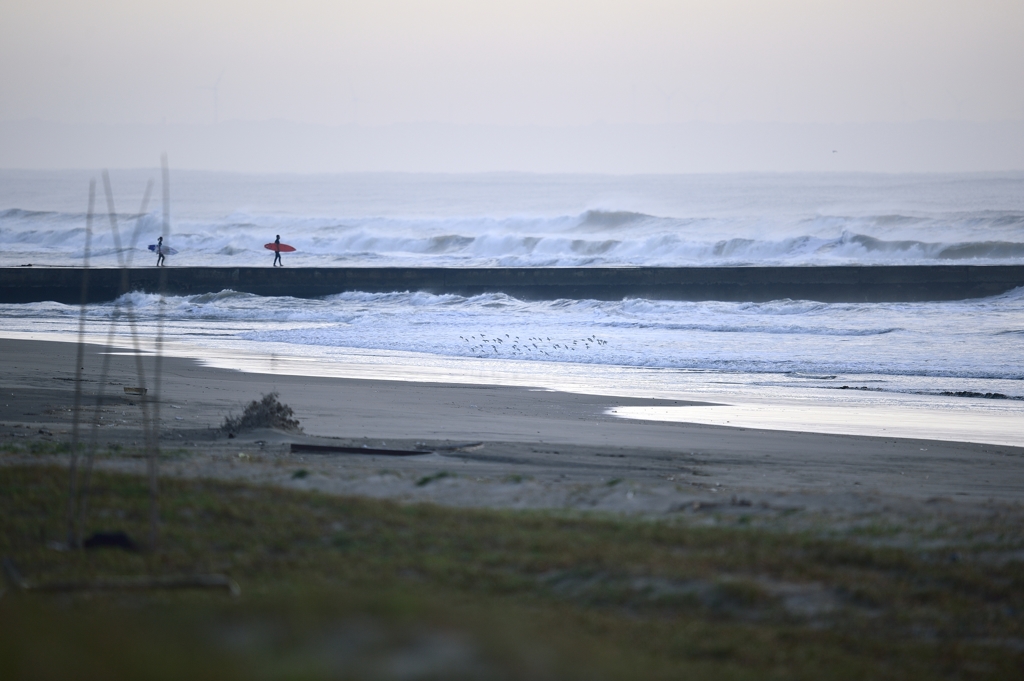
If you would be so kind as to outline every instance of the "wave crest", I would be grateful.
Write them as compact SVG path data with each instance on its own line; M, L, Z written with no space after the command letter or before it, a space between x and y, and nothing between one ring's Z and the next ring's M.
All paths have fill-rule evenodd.
M231 214L220 220L174 222L171 239L179 253L171 258L171 265L260 265L269 258L261 245L279 233L299 250L286 256L292 264L314 266L639 266L872 265L963 263L992 264L1024 264L1024 217L1016 212L983 211L938 217L885 214L857 217L821 215L790 222L770 217L661 217L634 211L588 210L578 214L547 217L470 218L294 217ZM27 261L43 265L78 264L84 253L84 218L81 214L11 208L0 212L0 264L18 264ZM96 265L116 265L114 240L104 220L94 221L92 249ZM155 212L142 217L137 251L144 252L162 231L162 218ZM138 216L124 214L123 240Z

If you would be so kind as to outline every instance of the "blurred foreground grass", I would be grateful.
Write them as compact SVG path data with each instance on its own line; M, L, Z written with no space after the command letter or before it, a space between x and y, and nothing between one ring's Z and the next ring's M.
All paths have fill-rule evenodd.
M159 551L135 553L117 549L65 552L46 547L48 541L65 537L66 470L34 466L0 468L0 554L13 558L24 575L37 582L119 575L225 573L242 585L241 598L214 591L42 594L8 590L0 600L0 678L404 678L615 678L808 679L1021 678L1024 671L1024 564L1017 560L982 560L972 547L902 548L816 534L745 527L693 527L681 522L579 517L537 512L476 511L327 495L220 482L164 480L162 490L163 535ZM90 529L121 530L140 540L147 536L146 481L126 475L95 474ZM1020 527L988 527L988 533L1009 545L1020 540Z

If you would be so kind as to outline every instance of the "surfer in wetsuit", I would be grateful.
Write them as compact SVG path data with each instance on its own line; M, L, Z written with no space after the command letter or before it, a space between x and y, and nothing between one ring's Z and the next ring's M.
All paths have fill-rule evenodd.
M275 240L274 245L275 256L273 266L284 266L281 259L280 242L280 235L277 235Z
M163 236L160 236L158 239L155 250L158 255L157 266L164 266L165 257L164 253L163 244Z

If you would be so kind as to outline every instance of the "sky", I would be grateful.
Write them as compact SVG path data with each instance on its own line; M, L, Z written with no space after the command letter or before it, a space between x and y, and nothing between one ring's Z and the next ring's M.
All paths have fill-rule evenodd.
M0 0L0 123L39 121L68 125L206 125L271 121L320 126L439 124L454 126L619 126L770 123L823 125L964 121L976 123L1024 122L1024 2L1018 0L519 0L503 2L484 0L31 0ZM26 141L10 154L29 153ZM3 139L27 135L20 128Z

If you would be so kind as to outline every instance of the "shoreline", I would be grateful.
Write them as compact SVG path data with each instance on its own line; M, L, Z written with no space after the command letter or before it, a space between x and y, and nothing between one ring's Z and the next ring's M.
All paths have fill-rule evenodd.
M674 422L764 430L872 437L937 440L1024 447L1024 401L1019 399L989 400L936 394L889 391L836 390L838 386L810 387L738 383L727 373L663 369L613 365L449 356L394 350L334 347L325 352L301 354L309 347L277 343L238 341L228 345L204 345L179 339L164 342L164 355L200 362L204 367L264 375L464 385L487 385L599 396L624 400L663 400L655 402L609 404L602 413L615 418L666 423ZM0 332L0 339L77 343L74 333ZM152 338L142 337L139 344L144 354L156 351ZM121 336L115 344L119 352L130 352L131 338ZM86 343L102 346L107 340L102 334L86 334ZM785 375L765 374L774 383Z
M207 367L194 360L165 357L161 403L163 475L233 479L341 494L430 502L459 507L525 508L652 515L747 515L768 520L799 511L830 516L1020 513L1024 483L1024 448L932 440L852 436L621 419L605 413L616 407L680 407L684 401L612 397L504 386L260 374ZM69 440L73 398L75 344L0 338L5 365L0 406L0 464L67 462L67 456L55 450ZM121 389L135 384L135 360L114 348L101 414L99 466L112 470L141 471L141 411L138 403ZM302 422L303 435L258 430L229 440L218 428L224 417L274 390ZM407 449L479 442L480 447L400 458L363 455L299 455L287 453L289 442L335 443ZM86 407L94 405L103 346L88 345L83 384ZM145 357L144 366L151 372L153 357Z

